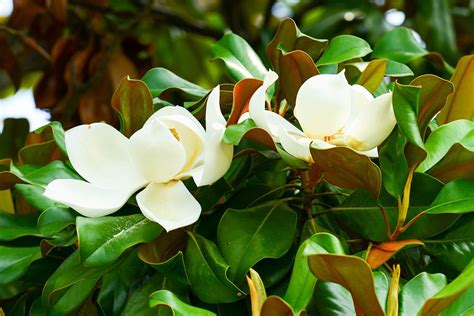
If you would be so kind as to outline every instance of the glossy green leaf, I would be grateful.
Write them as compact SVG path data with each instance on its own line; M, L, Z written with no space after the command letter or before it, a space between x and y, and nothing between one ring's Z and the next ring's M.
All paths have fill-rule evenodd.
M26 136L29 130L29 125L28 120L23 118L19 119L8 118L3 121L3 130L0 136L0 159L5 158L10 158L16 161L16 156L18 152L24 145Z
M15 189L22 194L22 195L28 203L31 206L41 211L45 211L47 208L59 206L60 204L49 199L43 196L44 191L46 191L42 187L34 185L22 184L16 184Z
M291 52L297 50L303 51L309 55L312 59L319 57L322 51L327 45L327 40L316 39L307 35L302 33L292 19L287 18L281 22L272 40L267 44L266 51L267 56L276 71L278 70L280 53L282 48L286 52Z
M189 239L184 254L185 263L190 283L194 293L201 301L208 303L227 303L239 300L244 294L238 287L229 280L228 275L230 266L225 260L216 245L212 242L196 234L189 233Z
M425 172L431 168L445 156L453 145L457 143L461 144L465 148L470 151L474 151L474 122L466 120L457 120L441 126L434 130L428 138L425 145L426 150L428 154L427 158L421 163L417 170L421 172Z
M122 312L122 315L127 316L132 316L136 315L145 316L153 316L160 315L158 309L159 308L151 308L149 305L149 295L158 290L158 289L167 288L167 280L161 273L157 273L147 279L135 289L132 290L128 298L125 306Z
M466 119L471 120L474 115L474 97L472 93L472 87L474 84L474 55L469 55L463 57L460 59L452 76L451 81L455 88L454 93L449 97L445 106L437 118L438 122L444 124L459 119Z
M474 303L472 299L474 296L474 286L472 286L461 295L440 314L442 316L455 316L459 315L464 316L472 316L474 312Z
M460 296L466 291L470 288L474 286L474 259L470 263L462 273L434 296L425 302L419 314L420 315L437 315L451 304Z
M52 139L64 155L67 156L67 153L65 143L65 133L61 123L57 121L53 121L35 130L34 133L37 134L43 135L46 139Z
M93 218L77 217L76 223L81 261L86 265L91 266L98 266L110 264L117 260L124 251L133 246L139 243L150 241L159 235L162 231L161 226L149 220L140 214L118 217L109 217Z
M147 119L153 114L153 103L152 96L146 84L140 80L131 79L128 76L123 78L113 95L111 102L112 106L119 114L121 121L121 129L125 136L130 137L133 133L142 128Z
M29 267L32 262L41 258L41 252L40 247L12 247L0 246L0 285L3 286L11 282L16 280L26 273Z
M369 45L366 41L358 37L350 35L339 35L332 39L322 55L316 62L317 66L336 64L352 59L360 57L363 57L372 52L372 50Z
M379 196L381 187L381 172L378 166L374 163L365 155L359 154L349 148L343 147L336 147L322 150L311 147L311 153L314 159L324 172L325 179L332 184L345 188L354 189L362 188L370 192L376 198Z
M374 47L373 56L377 58L385 58L402 63L407 63L424 56L428 53L425 49L423 49L413 36L412 31L409 29L402 26L384 34L376 43Z
M439 214L442 213L461 213L474 211L474 195L471 193L474 192L474 180L460 179L449 183L441 190L425 213Z
M55 179L82 179L79 175L72 170L67 167L62 161L53 161L47 165L39 168L27 166L16 167L12 166L12 172L25 182L36 185L45 187L48 184Z
M356 315L353 300L349 291L342 286L336 283L330 282L318 281L315 286L314 301L314 305L315 311L318 315L333 316L352 315Z
M242 122L228 126L225 131L223 138L223 142L229 144L238 145L246 138L256 141L264 145L269 148L275 148L274 142L270 134L263 129L256 126L255 122L251 119L247 119Z
M198 98L204 97L208 92L207 90L178 76L169 70L164 68L157 67L151 69L142 77L142 81L144 81L148 87L148 88L151 93L152 97L159 97L163 93L170 90L177 90L181 91L190 96Z
M344 254L344 250L339 240L331 234L325 233L318 233L305 240L299 247L296 256L288 287L284 297L285 301L290 305L297 314L305 310L305 309L312 297L314 289L317 279L311 272L309 268L307 256L311 254L324 253Z
M454 144L440 161L428 171L430 175L446 183L458 179L463 178L470 179L474 179L474 151L470 151L461 143Z
M399 301L400 307L400 316L416 315L426 301L446 286L447 280L443 274L429 274L425 272L419 274L407 282L403 287L399 295L400 297Z
M382 81L386 72L387 66L387 60L379 59L375 59L370 61L365 69L361 74L358 80L357 84L364 86L368 91L373 92L376 90Z
M241 210L229 209L222 217L217 230L217 238L218 246L231 268L229 274L230 278L238 284L242 281L249 268L264 258L278 258L284 255L290 247L295 234L297 217L294 211L281 201L277 200L250 208Z
M174 316L185 316L189 315L204 316L217 315L214 313L201 308L195 307L185 303L179 299L176 295L171 292L167 290L161 290L155 292L150 295L149 301L150 307L161 306L166 306L170 308Z
M38 218L37 225L39 230L43 235L48 236L52 236L60 232L68 226L75 224L76 220L77 213L71 209L58 207L52 207L42 212Z
M413 76L414 74L412 70L407 66L402 63L399 63L392 60L387 60L386 73L387 76L394 77L398 77Z
M40 236L41 234L37 228L37 224L38 214L34 213L29 215L17 215L17 216L0 211L0 241L8 241L13 240L20 237L27 236Z
M397 126L391 134L379 148L379 159L384 187L393 197L400 198L403 194L404 189L408 173L408 165L405 156L405 147L407 140L405 136L401 132Z
M354 304L355 309L358 313L362 313L366 315L385 315L380 305L375 291L374 280L371 269L367 263L362 259L358 257L332 254L315 254L308 257L308 263L313 274L319 279L323 281L335 282L345 287L351 294Z
M266 72L265 67L259 57L248 43L244 39L237 35L232 33L227 33L218 42L213 45L212 50L212 57L215 59L222 59L227 67L230 76L236 81L246 78L252 78L263 79Z

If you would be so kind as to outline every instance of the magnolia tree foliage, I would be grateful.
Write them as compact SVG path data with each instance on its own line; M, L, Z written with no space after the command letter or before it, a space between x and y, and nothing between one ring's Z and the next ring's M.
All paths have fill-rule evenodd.
M312 38L300 32L292 20L284 20L266 49L265 61L240 37L230 32L213 45L213 57L222 61L234 82L221 84L210 91L161 68L150 69L141 80L123 78L110 101L120 120L120 130L101 122L73 127L65 132L57 121L28 134L23 120L8 120L0 140L2 153L0 180L0 305L8 314L51 315L81 314L86 315L330 315L468 315L474 311L474 145L474 55L462 57L454 69L439 55L420 48L406 27L386 33L372 49L364 39L344 34L328 40ZM447 78L424 74L415 78L407 63L420 59L430 60ZM175 105L159 98L170 89L179 91L188 101ZM14 136L21 139L18 143L9 142Z

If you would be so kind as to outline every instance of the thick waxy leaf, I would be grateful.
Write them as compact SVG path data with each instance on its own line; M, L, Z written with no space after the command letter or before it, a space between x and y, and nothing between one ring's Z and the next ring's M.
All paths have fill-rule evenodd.
M367 258L368 263L372 269L376 269L386 262L392 257L399 251L403 249L412 246L424 245L422 241L416 240L402 240L400 241L389 241L375 245L371 248Z
M173 293L167 290L162 290L155 292L150 295L149 303L150 307L161 306L165 306L172 310L172 315L177 316L185 316L189 315L202 316L207 316L216 315L215 313L196 307L190 305L185 303L181 300Z
M342 286L336 283L330 282L324 282L320 280L316 284L314 294L314 301L315 309L319 315L332 316L352 315L356 315L353 300L349 291Z
M110 264L117 260L122 253L129 248L141 242L148 242L160 234L162 229L159 225L147 219L141 214L118 217L87 218L83 217L77 217L76 223L81 261L86 265L93 266L97 266Z
M27 119L18 119L8 118L4 120L2 133L0 135L0 159L5 158L10 158L16 160L16 156L18 152L24 145L26 136L29 130L29 124Z
M422 138L424 138L425 133L429 123L440 110L445 106L447 98L454 90L453 84L449 81L433 75L428 74L426 75L422 75L414 79L410 84L414 86L421 86L419 98L418 116L417 121Z
M67 156L66 146L65 145L65 141L64 130L61 123L57 121L53 121L48 124L41 127L35 130L34 133L40 135L46 139L48 140L50 139L54 140L55 143L64 155Z
M397 126L386 140L379 148L379 160L381 168L383 183L384 187L393 197L398 198L402 197L408 173L408 165L405 156L405 151L404 151L407 140L405 136L401 132Z
M280 24L273 39L269 43L266 48L266 53L274 69L277 70L279 66L279 58L281 55L281 48L286 52L291 52L297 50L305 51L312 59L318 57L327 44L327 40L322 40L313 38L302 33L298 28L292 19L285 19ZM282 71L278 72L282 74Z
M232 33L227 33L218 42L213 45L212 50L212 54L213 58L223 60L229 72L229 75L236 81L246 78L252 78L263 79L266 72L266 70L262 62L258 56L248 43L244 39L237 35Z
M218 227L217 236L218 246L231 268L229 275L239 285L248 269L259 261L265 258L278 258L283 256L287 252L291 245L294 235L296 227L296 213L284 203L277 200L250 208L242 210L229 209L222 217Z
M238 145L245 138L253 140L267 147L272 149L276 149L275 144L272 138L268 132L261 128L258 128L255 123L252 119L247 119L240 123L228 126L225 131L223 138L223 142L227 144Z
M406 283L403 287L400 293L400 315L403 316L416 315L426 301L446 286L447 282L446 277L442 274L430 274L423 272Z
M152 97L159 97L163 93L169 90L177 90L181 91L190 96L198 98L205 96L208 92L207 90L178 76L172 72L164 68L157 67L149 70L142 78L148 87L151 93Z
M345 287L350 292L353 299L356 312L368 315L385 315L379 303L376 295L373 276L369 265L362 259L358 257L330 254L316 254L308 257L308 262L311 270L316 277L323 281L328 281L337 283Z
M286 54L282 54L279 59L280 79L280 87L288 103L293 106L295 106L296 96L301 85L309 78L318 74L319 72L310 56L302 50L297 50Z
M445 156L454 144L458 143L468 150L472 152L474 151L474 122L466 120L457 120L441 126L434 130L427 140L425 146L428 155L426 159L422 162L418 168L418 171L425 172L432 167Z
M0 211L0 241L8 241L13 240L20 237L27 236L39 236L41 235L37 228L37 224L38 214L34 213L30 215L17 216Z
M471 260L470 264L466 268L458 277L451 282L433 297L426 301L421 310L419 315L437 315L446 308L460 296L466 291L470 288L474 286L474 260Z
M208 303L224 303L233 302L238 300L245 294L239 288L228 279L229 266L215 244L208 240L196 234L189 233L189 239L184 253L184 257L190 283L194 293L201 300Z
M153 114L153 100L147 86L143 81L131 79L127 76L122 79L118 87L114 93L111 102L112 106L119 114L121 121L121 129L125 136L130 137L133 133L142 128L147 119Z
M382 81L386 72L387 66L387 60L379 59L374 60L370 61L366 68L362 73L358 80L358 84L364 86L368 91L373 92L376 90Z
M348 148L342 147L338 147L321 150L311 147L311 153L315 162L320 166L324 173L325 178L332 184L346 188L355 189L362 188L368 190L376 199L379 195L381 186L381 170L367 156L359 154Z
M227 124L227 126L233 125L238 123L240 117L245 113L249 111L249 103L251 98L256 90L262 85L263 81L258 79L250 78L245 78L236 83L233 92L233 97L232 110L229 118Z
M387 58L402 63L407 63L424 56L429 53L420 46L413 36L412 32L409 28L399 27L384 34L376 43L374 47L373 56L379 58Z
M284 298L297 314L305 310L313 295L314 288L317 280L315 276L311 272L309 268L307 256L311 254L323 253L344 254L344 251L342 245L338 239L332 235L327 233L317 233L306 240L299 246L292 272L290 281Z
M460 179L449 183L441 190L434 201L426 211L426 213L438 214L443 213L462 213L474 211L474 195L471 193L474 192L474 180Z
M399 77L412 76L414 75L411 69L407 66L401 63L396 62L392 60L387 60L386 73L387 76L394 77Z
M82 179L79 175L70 169L61 161L53 161L47 165L39 168L27 166L17 167L12 166L12 172L22 180L28 183L40 186L45 186L52 181L56 179Z
M102 275L115 268L115 265L109 265L98 268L87 268L80 264L79 251L76 251L66 259L56 271L50 276L43 289L42 296L43 307L52 315L64 315L70 313L86 301L98 281Z
M460 143L458 143L453 145L442 159L433 167L428 171L431 175L442 181L446 183L460 178L474 179L474 152L467 149Z
M3 286L11 282L16 280L26 273L30 264L34 261L39 259L42 257L40 247L10 247L0 246L0 285Z
M38 218L37 224L38 228L41 233L46 236L52 236L64 230L67 226L75 224L76 220L77 213L71 209L58 207L51 207L44 211Z
M325 49L323 54L316 63L318 66L335 64L355 58L363 57L372 52L372 50L367 42L364 40L355 36L349 35L339 35L341 36L334 37L329 43L328 47Z
M447 123L459 119L466 119L470 120L474 115L474 97L472 87L474 84L474 55L469 55L461 58L457 65L454 73L450 80L454 84L455 90L453 94L449 96L446 105L437 118L438 122L441 124Z
M460 315L465 316L469 316L473 315L474 311L474 303L472 299L474 296L474 285L460 296L444 310L440 315L443 316L455 316Z
M21 184L16 184L15 189L22 194L22 195L28 203L31 206L41 211L44 211L49 208L58 206L59 204L43 196L44 188L35 185Z
M265 301L262 306L261 312L260 316L288 316L295 315L292 309L291 308L284 300L277 296L269 296Z
M395 83L393 94L393 107L397 122L401 130L410 142L421 148L424 148L424 144L421 135L419 127L417 123L419 112L419 100L421 88L413 86L403 85Z

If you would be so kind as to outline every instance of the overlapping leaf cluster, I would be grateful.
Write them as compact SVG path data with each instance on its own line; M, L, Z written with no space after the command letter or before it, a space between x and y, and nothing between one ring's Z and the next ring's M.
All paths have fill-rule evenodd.
M28 135L26 121L7 120L0 141L0 305L8 314L51 315L79 314L130 315L172 314L177 315L333 315L339 314L378 315L467 315L473 311L474 279L474 130L473 114L474 56L463 56L454 69L437 54L428 52L419 46L408 29L400 28L388 33L372 48L361 38L345 34L326 41L301 34L292 20L284 20L267 49L264 61L237 35L227 34L213 46L213 57L223 61L235 83L221 84L221 108L229 117L223 141L236 146L231 168L223 178L211 186L196 188L190 179L186 184L203 208L201 218L195 225L167 233L140 213L133 197L117 214L99 218L86 218L42 195L45 186L56 178L80 178L68 161L61 124L54 122ZM250 119L239 122L239 118L248 111L250 97L261 84L268 65L279 74L280 79L267 95L269 109L291 120L297 91L304 81L315 75L345 71L347 81L362 85L376 96L391 90L397 127L379 148L379 159L370 159L347 148L312 149L313 164L299 160L289 154ZM179 90L189 100L184 105L199 119L203 119L207 90L183 79L163 68L153 68L141 80L123 79L112 99L112 106L118 112L123 134L128 136L141 127L154 110L169 105L159 97L171 89ZM414 78L409 64L421 58L427 59L450 79L427 74Z

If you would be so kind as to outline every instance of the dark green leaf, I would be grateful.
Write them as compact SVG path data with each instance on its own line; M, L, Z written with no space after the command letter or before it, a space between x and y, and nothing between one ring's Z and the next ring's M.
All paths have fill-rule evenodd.
M203 316L207 316L216 315L216 314L206 310L196 307L187 304L180 300L176 295L171 292L167 290L161 290L151 294L149 303L150 307L161 306L166 306L171 309L174 316L186 316L190 315Z
M41 252L40 247L10 247L0 246L0 285L3 286L7 284L16 280L26 273L29 266L32 262L41 258Z
M52 207L41 213L41 214L38 218L37 226L42 235L48 236L52 236L60 232L70 225L74 225L76 220L77 213L71 209L64 208L58 207Z
M38 214L34 213L30 215L25 215L17 216L5 213L0 211L0 241L9 241L20 237L27 236L39 236L41 235L37 228L37 224Z
M16 156L19 150L23 147L25 143L25 139L29 131L29 124L27 119L18 119L8 118L4 120L2 134L0 134L0 159L5 158L10 158L16 161Z
M423 49L413 36L412 30L404 27L399 27L384 34L376 43L374 47L373 56L377 58L385 58L402 63L407 63L424 56L429 53L424 49Z
M42 187L34 185L22 184L16 184L15 189L22 194L22 195L28 203L31 206L41 211L45 211L47 208L59 206L60 204L49 199L43 196L44 191L46 191Z
M372 51L368 43L364 40L358 37L350 35L339 35L341 36L334 37L329 43L328 47L325 49L323 54L316 63L319 66L325 65L336 64L359 57L363 57L372 52Z
M460 179L449 183L441 190L434 201L426 211L426 213L438 214L443 213L462 213L474 211L474 195L471 193L474 192L474 180Z

